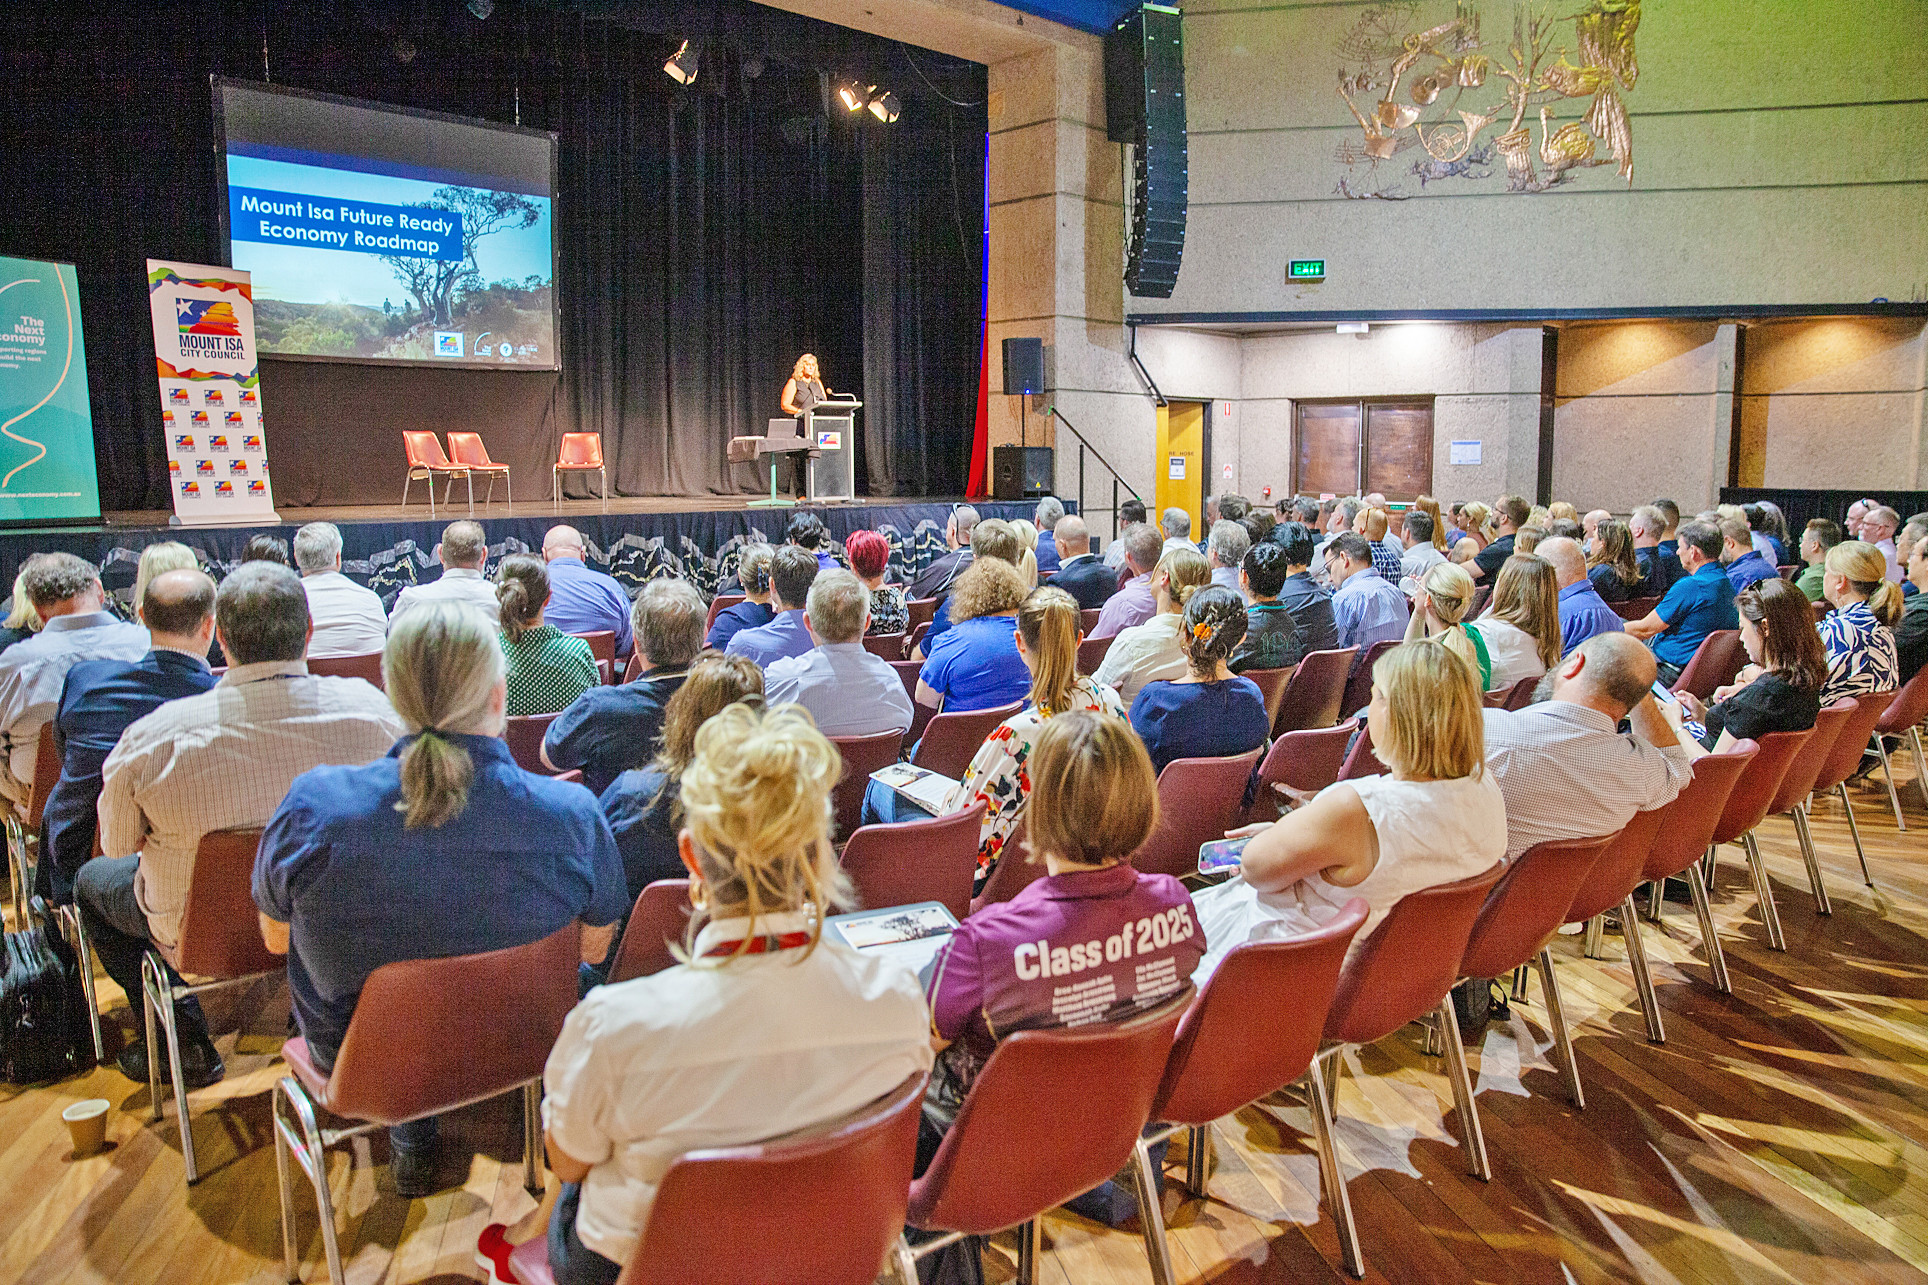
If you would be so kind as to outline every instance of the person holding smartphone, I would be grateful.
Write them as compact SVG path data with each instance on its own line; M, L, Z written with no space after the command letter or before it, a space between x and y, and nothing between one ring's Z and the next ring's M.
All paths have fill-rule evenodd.
M1711 751L1723 751L1739 739L1756 738L1768 733L1806 730L1813 727L1821 705L1820 692L1829 672L1827 658L1805 594L1792 583L1778 579L1760 581L1736 597L1741 640L1750 661L1731 684L1716 690L1712 703L1704 704L1687 691L1677 694L1682 708L1706 729L1701 743Z

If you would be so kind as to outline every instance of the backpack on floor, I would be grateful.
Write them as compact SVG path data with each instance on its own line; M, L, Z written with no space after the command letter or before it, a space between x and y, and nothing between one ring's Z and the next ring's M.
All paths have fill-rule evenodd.
M0 1080L16 1084L41 1083L90 1069L94 1064L85 997L74 950L52 926L44 901L34 896L21 928L5 933L4 973L0 975Z

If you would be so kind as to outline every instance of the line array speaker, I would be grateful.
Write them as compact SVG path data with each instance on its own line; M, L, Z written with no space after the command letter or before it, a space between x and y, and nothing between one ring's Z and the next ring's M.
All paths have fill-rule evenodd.
M1121 21L1106 40L1106 92L1108 137L1134 143L1133 185L1124 276L1130 294L1140 297L1170 298L1181 265L1187 208L1188 163L1181 12L1176 7L1147 3Z

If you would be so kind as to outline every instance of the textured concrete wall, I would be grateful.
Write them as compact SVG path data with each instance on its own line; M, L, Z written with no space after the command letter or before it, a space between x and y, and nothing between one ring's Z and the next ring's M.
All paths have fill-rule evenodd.
M1743 388L1743 485L1804 488L1919 487L1928 475L1922 449L1924 409L1924 361L1928 359L1928 342L1920 321L1839 319L1762 325L1748 331Z

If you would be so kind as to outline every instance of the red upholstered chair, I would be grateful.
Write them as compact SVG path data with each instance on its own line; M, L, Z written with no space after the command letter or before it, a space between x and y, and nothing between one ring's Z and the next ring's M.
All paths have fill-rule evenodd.
M892 659L888 661L897 673L904 686L906 693L915 701L916 686L921 673L922 661L906 659Z
M1876 724L1876 731L1880 736L1908 737L1912 747L1917 773L1916 780L1925 805L1928 805L1928 756L1925 756L1919 728L1922 721L1928 717L1928 667L1924 667L1902 687Z
M489 488L485 495L485 507L492 499L494 481L499 477L505 482L506 503L513 504L511 471L509 465L493 462L480 435L472 432L450 431L448 435L448 448L452 461L470 471L472 493L472 475L479 472L488 478Z
M1505 871L1498 862L1491 870L1466 879L1413 892L1400 899L1344 966L1328 1012L1324 1035L1327 1042L1305 1078L1311 1108L1333 1120L1338 1076L1348 1046L1374 1043L1413 1021L1433 1020L1443 1044L1470 1170L1483 1180L1490 1179L1490 1168L1472 1098L1472 1085L1450 997L1473 927L1489 891ZM1345 1269L1356 1278L1364 1275L1364 1266L1342 1170L1332 1146L1321 1145L1321 1163L1328 1203L1335 1220ZM1329 1144L1328 1130L1320 1140Z
M471 955L391 963L375 969L363 987L330 1074L318 1069L303 1038L290 1039L282 1049L291 1073L277 1081L272 1105L287 1279L300 1279L294 1222L293 1161L309 1180L316 1197L330 1281L344 1283L325 1149L341 1141L382 1128L444 1113L522 1088L525 1189L539 1195L540 1124L537 1110L545 1061L577 999L580 929L573 923L548 937L519 947ZM355 1123L345 1128L320 1128L315 1107Z
M670 943L684 940L692 912L688 879L652 881L639 893L609 966L608 980L611 984L657 973L675 965L677 961L669 949Z
M1080 633L1087 635L1095 628L1102 613L1102 608L1089 608L1080 610Z
M958 812L934 819L887 825L866 825L855 831L843 849L840 860L855 889L860 906L872 909L932 901L942 902L959 921L968 916L982 821L987 807L980 801Z
M1247 669L1241 676L1253 682L1259 687L1265 706L1268 727L1275 726L1282 706L1287 686L1294 671L1292 667L1271 669Z
M953 713L939 712L932 717L922 731L911 762L915 765L954 779L961 779L978 750L1001 723L1022 709L1022 702L1013 702L984 710Z
M187 1184L194 1185L199 1179L175 1016L175 1001L215 989L248 982L284 970L285 958L267 951L252 896L251 879L261 832L259 828L214 831L203 836L199 842L176 947L151 946L142 959L142 1005L147 1039L151 1118L157 1122L163 1117L162 1059L154 1052L164 1046L180 1128ZM173 985L163 960L186 979L186 985Z
M914 658L918 649L923 643L931 628L932 622L927 621L913 623L904 641L902 655L907 659Z
M59 779L62 768L62 756L55 747L52 719L42 725L38 734L34 774L23 805L18 809L6 808L5 824L9 872L16 914L23 914L32 895L46 800ZM72 922L79 924L76 914Z
M1159 825L1130 860L1141 873L1161 873L1181 878L1196 873L1199 848L1203 843L1222 838L1227 830L1240 824L1245 788L1263 752L1257 748L1237 756L1177 759L1167 763L1158 775Z
M1586 924L1584 952L1591 959L1599 956L1604 939L1604 914L1609 910L1619 910L1623 924L1634 921L1633 893L1645 881L1643 872L1659 828L1668 817L1674 802L1636 814L1612 841L1582 880L1565 915L1566 922ZM1647 1018L1650 1040L1663 1043L1665 1037L1642 940L1638 932L1624 933L1637 994ZM1577 1106L1585 1106L1576 1064L1568 1059L1569 1087ZM1543 978L1552 976L1553 958L1548 951L1541 961ZM1514 991L1520 993L1523 980L1516 974ZM1549 1000L1549 1018L1555 1017L1555 1004ZM1559 1039L1563 1052L1571 1047L1567 1040ZM1564 1026L1563 1012L1558 1017Z
M1491 582L1479 584L1476 588L1475 593L1464 618L1469 621L1479 618L1484 612L1491 598L1493 586Z
M1048 871L1042 858L1032 862L1026 849L1028 826L1022 816L1007 838L999 857L983 887L972 899L970 909L973 914L988 905L1010 900L1031 883L1046 876Z
M1844 729L1856 712L1857 704L1853 699L1842 699L1819 711L1810 735L1790 764L1768 807L1768 816L1790 814L1807 868L1818 915L1831 914L1831 905L1824 884L1806 813L1806 802Z
M1713 631L1705 637L1673 686L1672 691L1689 691L1704 702L1710 700L1714 691L1732 682L1747 660L1738 629Z
M1189 1131L1187 1187L1193 1197L1205 1197L1212 1122L1254 1103L1305 1075L1318 1051L1327 1012L1345 954L1369 912L1365 900L1354 897L1324 928L1288 940L1246 943L1231 949L1191 1004L1179 1026L1151 1117L1162 1125L1141 1137L1135 1148L1136 1170L1153 1198L1140 1200L1143 1234L1155 1281L1167 1285L1175 1279L1158 1194L1160 1174L1153 1168L1149 1148L1182 1131ZM1325 1112L1312 1111L1315 1133L1324 1138L1331 1125ZM1329 1139L1320 1146L1322 1156L1330 1151Z
M717 618L725 610L732 606L747 600L747 595L739 594L718 594L711 601L706 619L705 628L706 635L714 626Z
M1103 664L1104 659L1117 636L1113 634L1100 638L1085 638L1078 644L1076 663L1076 672L1085 675L1095 675Z
M968 1235L987 1235L1015 1226L1019 1228L1019 1282L1030 1285L1036 1280L1037 1217L1103 1182L1131 1160L1169 1059L1174 1033L1193 997L1189 986L1171 1000L1127 1021L1015 1032L1003 1040L978 1076L925 1173L912 1181L906 1223L921 1230L949 1232L912 1248L898 1241L900 1279L915 1280L914 1260ZM1039 1090L1049 1085L1077 1085L1076 1110L1066 1110L1062 1095ZM1142 1170L1136 1167L1142 1207L1149 1199Z
M888 661L896 661L901 659L904 653L905 634L901 632L878 634L868 634L863 637L862 642L866 650L871 654Z
M831 737L844 760L844 774L832 792L837 832L841 837L851 835L860 827L863 799L871 773L899 761L904 733L892 731L861 737Z
M1369 705L1373 665L1380 656L1399 644L1400 640L1384 639L1370 645L1353 666L1348 677L1339 712L1341 717L1358 713Z
M541 749L546 732L557 715L552 713L540 715L512 716L506 718L503 736L516 763L525 770L547 776L554 776L557 772L542 761Z
M622 682L626 684L634 681L642 676L644 659L640 648L635 648L623 669Z
M1740 840L1745 850L1769 946L1776 950L1786 950L1771 883L1752 831L1764 819L1791 764L1813 732L1809 731L1774 733L1761 735L1758 752L1736 782L1714 831L1707 858L1707 872L1710 884L1718 847L1724 843Z
M431 518L435 517L436 507L433 485L438 476L447 479L447 489L452 491L452 482L459 476L470 481L470 512L473 512L472 477L467 467L452 462L445 453L438 437L431 431L403 431L406 464L402 508L406 507L413 480L426 480L431 509ZM446 492L443 501L448 502Z
M1760 749L1757 742L1745 738L1721 752L1703 756L1694 763L1694 776L1672 803L1663 808L1640 879L1662 885L1667 878L1682 877L1688 882L1714 984L1723 993L1732 993L1731 983L1709 908L1704 863L1732 792ZM1664 1040L1664 1031L1660 1028L1657 1003L1648 1007L1650 1035ZM1623 910L1623 936L1627 918Z
M1366 776L1387 774L1391 769L1374 752L1369 725L1363 720L1355 720L1358 724L1358 735L1353 741L1342 765L1338 779L1343 782Z
M309 672L313 675L360 678L385 691L382 668L383 652L354 655L318 658L309 658L306 662Z
M869 1285L901 1234L914 1164L926 1075L920 1072L874 1103L837 1120L757 1144L689 1151L672 1162L659 1187L636 1249L619 1279L631 1282L703 1282L707 1285L762 1285L766 1282L809 1282L813 1285ZM511 1268L523 1285L554 1285L544 1235L520 1244L510 1257Z
M1874 886L1846 783L1857 770L1874 730L1887 715L1888 707L1900 698L1897 693L1871 693L1856 699L1856 710L1840 730L1838 737L1814 784L1814 793L1838 792L1868 887ZM1898 798L1894 804L1898 821L1900 813ZM1890 772L1889 787L1893 790L1892 776ZM1884 746L1883 763L1887 762Z
M1295 731L1328 728L1353 711L1343 708L1347 680L1359 649L1350 647L1311 653L1303 657L1288 680L1273 727L1274 737Z
M1521 679L1507 689L1485 693L1481 700L1485 707L1514 711L1525 708L1529 703L1541 680L1541 676L1529 676Z
M615 632L607 630L572 635L585 641L589 644L592 655L598 662L613 664L615 657Z
M558 458L552 470L552 504L559 509L561 494L561 475L565 472L596 472L599 477L599 485L603 511L607 511L607 483L600 434L595 432L564 432L561 437Z
M1334 727L1290 732L1275 739L1258 768L1259 787L1247 821L1274 820L1280 813L1278 786L1298 793L1315 793L1337 781L1343 768L1356 720L1349 719Z
M908 625L914 630L919 624L926 625L932 622L942 598L934 598L925 599L907 598L906 602Z
M1660 601L1658 597L1628 598L1620 602L1608 604L1623 621L1629 622L1642 619L1653 611Z

